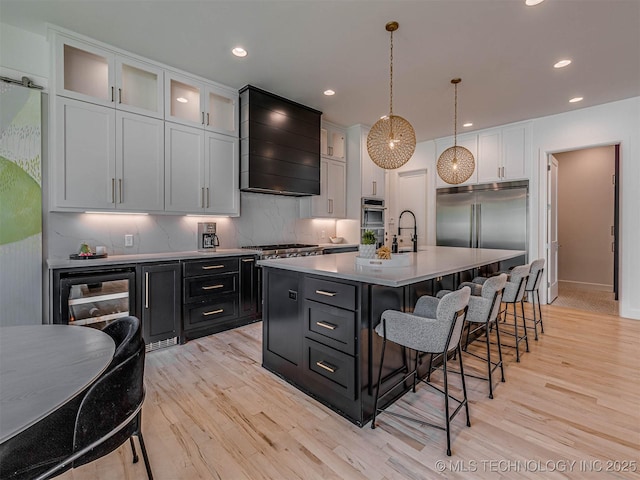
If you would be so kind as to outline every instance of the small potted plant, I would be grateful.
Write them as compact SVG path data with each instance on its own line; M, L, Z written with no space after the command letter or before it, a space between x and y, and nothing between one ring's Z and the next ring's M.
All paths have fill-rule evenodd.
M376 246L376 240L374 232L371 230L365 230L362 234L361 242L359 246L359 256L362 258L375 258Z

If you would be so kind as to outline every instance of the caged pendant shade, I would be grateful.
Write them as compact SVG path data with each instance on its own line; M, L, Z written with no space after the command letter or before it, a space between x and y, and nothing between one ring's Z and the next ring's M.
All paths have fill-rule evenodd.
M454 111L454 146L447 149L439 156L437 163L437 170L438 174L442 180L449 184L459 184L464 182L470 178L474 171L475 167L475 161L472 153L467 149L457 145L457 85L461 82L461 78L455 78L450 81L454 86L455 90Z
M393 32L397 30L399 26L398 22L393 21L386 24L386 29L390 34L390 104L389 115L384 116L373 125L367 137L367 150L370 157L375 164L385 169L396 169L407 163L415 151L416 141L415 132L411 124L404 118L393 114Z

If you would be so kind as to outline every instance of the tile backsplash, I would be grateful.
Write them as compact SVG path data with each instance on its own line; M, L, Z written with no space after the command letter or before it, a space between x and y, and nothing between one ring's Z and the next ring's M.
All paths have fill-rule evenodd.
M197 223L207 221L216 222L221 248L236 248L241 246L277 243L329 243L329 236L336 236L336 220L324 219L299 219L299 199L292 197L242 192L241 197L241 216L236 218L165 215L128 215L49 212L45 221L45 257L50 258L63 258L77 251L81 243L87 243L93 248L99 245L105 246L109 254L114 255L197 250ZM124 237L128 234L133 235L133 247L124 247Z

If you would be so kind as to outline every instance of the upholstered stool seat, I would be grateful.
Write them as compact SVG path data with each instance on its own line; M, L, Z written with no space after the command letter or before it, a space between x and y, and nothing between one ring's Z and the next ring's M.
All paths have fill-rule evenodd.
M450 422L464 406L468 427L470 422L460 343L460 339L470 296L470 288L463 288L439 299L425 296L419 298L412 314L388 309L382 313L380 323L374 331L383 338L383 342L374 403L374 410L371 425L372 429L376 427L376 417L381 411L426 425L445 430L447 438L447 455L451 455ZM385 351L387 340L416 351L414 368L388 389L387 393L393 392L394 388L410 379L413 379L413 389L415 393L417 381L421 381L443 394L445 402L445 426L432 424L423 420L389 412L379 406L381 400L386 394L380 395L380 389ZM443 390L430 382L431 361L426 379L418 377L418 358L420 353L433 354L442 355L444 382ZM458 352L463 398L459 399L449 394L447 356L453 352ZM449 403L451 399L458 404L454 411L450 414Z

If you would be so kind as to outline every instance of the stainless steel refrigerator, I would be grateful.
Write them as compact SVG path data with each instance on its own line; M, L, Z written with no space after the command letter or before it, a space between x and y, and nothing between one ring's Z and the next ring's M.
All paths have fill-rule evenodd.
M528 228L528 181L497 183L439 189L436 196L436 245L478 248L522 250L527 251ZM500 267L505 269L510 266L526 263L527 255L515 259Z

